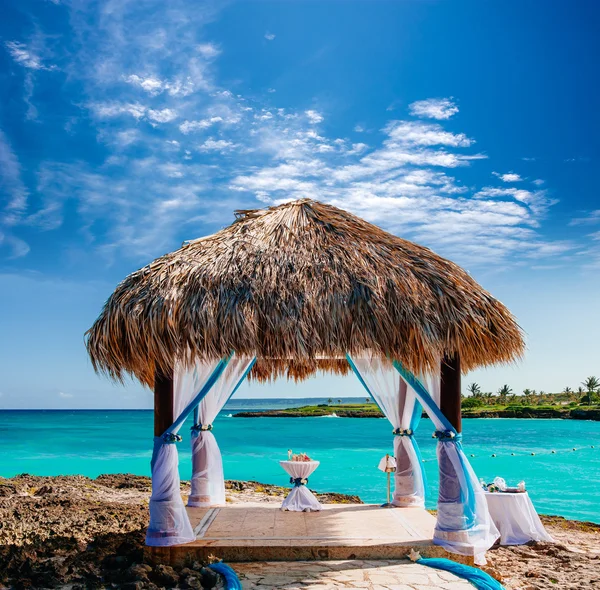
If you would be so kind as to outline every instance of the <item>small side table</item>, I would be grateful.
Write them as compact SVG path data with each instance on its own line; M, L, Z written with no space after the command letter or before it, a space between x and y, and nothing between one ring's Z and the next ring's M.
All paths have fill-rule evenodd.
M315 511L319 511L323 508L316 498L303 482L307 482L308 478L316 469L320 465L319 461L280 461L280 465L290 476L290 481L294 486L282 504L281 509L289 511L304 511L308 512Z
M527 492L517 493L507 493L499 492L495 493L485 492L485 496L488 504L490 515L501 535L500 545L520 545L532 541L544 541L553 542L552 538L545 529L531 501Z

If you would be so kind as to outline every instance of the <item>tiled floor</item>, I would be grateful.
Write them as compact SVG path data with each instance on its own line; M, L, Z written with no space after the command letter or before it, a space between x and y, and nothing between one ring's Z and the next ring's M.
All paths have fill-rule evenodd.
M422 508L398 508L384 509L374 505L324 505L321 512L282 512L277 505L256 503L234 505L221 508L202 509L196 508L188 509L192 523L197 535L196 545L224 546L233 543L245 546L268 544L272 546L356 546L392 544L409 546L431 542L435 518Z
M431 590L435 589L452 590L473 590L473 586L451 574L407 561L375 561L353 560L351 561L238 563L232 564L242 582L244 590L358 590Z

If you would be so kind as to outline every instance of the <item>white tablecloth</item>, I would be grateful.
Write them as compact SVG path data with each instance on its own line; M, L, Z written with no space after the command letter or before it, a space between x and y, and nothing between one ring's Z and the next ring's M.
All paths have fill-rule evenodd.
M318 511L323 508L316 498L304 484L299 486L294 486L282 504L282 510L297 511ZM317 461L308 461L304 462L296 461L279 461L282 467L293 479L300 478L307 479L316 469L321 464Z
M488 504L490 515L501 534L500 545L517 545L524 544L530 541L554 541L545 529L527 493L492 493L486 492L485 496Z

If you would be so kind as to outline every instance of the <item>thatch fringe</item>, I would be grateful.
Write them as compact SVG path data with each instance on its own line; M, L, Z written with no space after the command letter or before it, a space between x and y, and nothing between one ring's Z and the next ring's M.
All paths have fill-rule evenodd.
M234 351L259 357L252 375L261 380L283 375L300 380L320 369L344 374L349 369L343 354L370 350L379 355L396 358L416 374L436 368L442 355L459 353L464 371L478 366L512 361L522 356L524 345L520 328L509 311L458 266L423 247L396 237L341 209L310 200L302 200L262 210L237 211L235 223L213 235L187 243L127 277L116 289L87 335L87 347L95 370L121 381L127 373L152 386L155 369L167 370L188 352L200 358L215 359Z

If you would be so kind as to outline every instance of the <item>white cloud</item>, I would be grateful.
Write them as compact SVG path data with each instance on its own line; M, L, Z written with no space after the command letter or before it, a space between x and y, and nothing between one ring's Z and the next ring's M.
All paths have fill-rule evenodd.
M131 84L139 86L141 88L149 94L153 96L160 94L165 88L166 83L156 77L152 76L143 77L133 74L123 78L125 81Z
M2 218L3 223L10 225L14 224L19 216L24 212L28 201L29 192L24 183L21 176L22 172L20 163L11 146L8 138L0 129L0 193L3 197L0 201L5 203L4 215Z
M537 186L541 186L545 184L545 181L542 179L536 179L532 181L533 184Z
M149 119L158 123L167 123L172 121L176 119L178 115L176 111L172 109L167 108L160 110L156 110L150 109L146 112Z
M269 41L271 41L275 39L276 35L272 33L268 32L267 31L263 37Z
M47 66L42 63L42 59L31 49L24 44L16 41L9 41L4 44L15 62L24 67L36 70L45 70L50 71L59 69L54 65Z
M583 225L590 225L600 223L600 209L588 212L586 216L582 217L574 218L568 224L572 226Z
M393 121L388 124L384 130L389 135L390 140L407 145L429 146L442 145L456 147L469 147L474 141L463 134L455 134L444 131L442 127L438 124L428 124L419 122L397 121Z
M368 145L364 143L353 143L351 149L347 151L347 155L355 155L360 154L366 150L367 148L368 150Z
M223 140L215 140L212 138L208 138L204 143L200 145L198 149L203 152L207 152L216 151L223 153L223 152L232 150L237 145L231 141Z
M305 114L311 124L317 124L323 121L324 117L318 112L314 110L307 110L306 109Z
M523 180L521 176L518 174L512 172L508 173L500 174L502 173L493 172L492 174L500 179L504 182L508 183L519 182Z
M145 106L139 103L128 103L111 102L107 103L93 103L88 106L95 114L98 118L112 118L124 115L129 115L139 120L145 116L147 110Z
M68 398L73 398L73 394L67 393L60 391L62 392L58 392L58 397L65 399Z
M424 118L432 118L440 120L446 120L450 118L460 110L458 108L451 98L442 98L440 99L432 98L429 99L417 101L409 105L409 111L411 115Z
M558 202L557 200L549 197L546 190L539 190L531 191L523 189L509 188L503 188L485 187L474 195L475 198L481 198L490 197L494 198L508 196L527 205L537 214L544 214L550 207Z
M209 59L213 59L220 55L221 51L217 46L211 43L205 43L199 44L196 48L197 52L205 58Z
M187 134L197 131L204 130L218 123L223 122L223 118L219 116L216 116L201 120L191 121L185 121L179 125L179 128L182 133Z
M361 133L365 131L364 127L362 125L356 124L354 128L354 131L358 133Z

